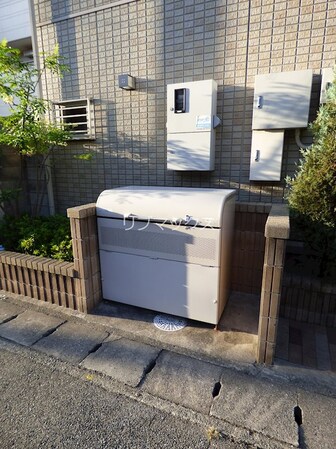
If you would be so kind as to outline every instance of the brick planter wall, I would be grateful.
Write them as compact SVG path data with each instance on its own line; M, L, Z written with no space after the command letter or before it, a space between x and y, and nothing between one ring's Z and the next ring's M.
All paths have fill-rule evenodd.
M260 309L258 335L257 362L260 363L272 364L274 358L279 316L281 297L282 281L284 269L286 242L289 237L290 226L289 225L289 214L286 205L273 205L266 223L265 232L266 239L262 285Z
M19 253L4 251L0 253L0 288L6 291L30 297L77 310L82 310L76 294L75 283L75 279L76 273L74 267L74 263L56 261L52 259L24 255Z
M74 268L77 276L76 281L76 292L79 304L81 304L81 311L88 312L92 310L102 299L101 290L101 280L99 256L97 228L96 219L96 205L94 203L86 205L80 206L68 209L67 213L70 220L74 261Z
M96 214L95 203L68 209L71 228L74 262L62 262L51 259L26 255L5 251L0 252L0 289L5 291L30 297L87 313L101 300L100 271L96 222Z

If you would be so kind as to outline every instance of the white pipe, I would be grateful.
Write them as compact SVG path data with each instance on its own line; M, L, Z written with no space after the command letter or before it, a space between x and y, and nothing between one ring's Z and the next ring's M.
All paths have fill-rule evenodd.
M298 147L304 149L309 149L312 145L313 144L307 145L302 143L300 137L300 128L296 128L298 129L295 129L295 140Z

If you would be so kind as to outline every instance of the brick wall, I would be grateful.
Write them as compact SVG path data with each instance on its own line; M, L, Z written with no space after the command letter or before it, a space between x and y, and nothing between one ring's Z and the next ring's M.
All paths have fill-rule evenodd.
M280 311L280 315L291 320L331 327L336 327L336 285L313 277L307 277L297 274L285 273L282 289L282 298Z
M86 313L91 311L102 299L101 290L99 257L98 250L98 241L96 225L96 208L94 203L68 209L68 215L70 219L74 262L64 262L42 257L33 256L7 251L0 251L0 290L30 297L42 301L77 310Z
M7 251L2 251L0 254L0 289L6 291L21 295L31 297L43 301L82 311L81 305L76 294L75 278L76 274L73 263L69 262L61 262L46 258L26 255Z
M266 222L272 205L253 203L236 203L234 234L234 238L232 251L231 288L234 291L256 294L261 294L261 286L263 269L265 246L265 239L264 235Z
M39 51L49 52L58 42L61 54L67 58L71 71L61 82L51 78L44 80L44 95L53 100L89 97L94 97L96 117L96 141L85 145L75 144L58 151L59 157L55 158L54 173L56 202L59 212L70 206L95 201L102 189L131 184L231 188L238 188L238 200L250 202L283 202L284 181L272 183L249 183L249 174L253 93L255 74L312 68L315 75L313 84L311 120L318 105L320 69L334 65L336 37L335 31L336 5L334 0L257 0L243 1L190 0L86 1L61 2L54 0L35 1ZM215 170L209 173L193 172L180 173L166 170L166 134L165 123L166 85L170 83L214 78L218 84L218 115L223 121L216 134ZM294 138L294 130L288 130L285 135L282 177L293 174L299 154ZM137 90L128 92L117 87L118 74L129 73L136 77ZM91 150L96 154L91 162L75 159L74 155ZM303 141L309 141L309 136L303 132Z
M290 231L288 208L284 205L273 205L267 220L265 228L265 250L263 272L262 277L261 296L259 316L257 356L257 363L273 364L279 320L279 313L281 301L282 280L284 269L286 246Z
M76 292L81 309L80 310L84 312L88 312L94 308L102 299L101 286L101 278L98 245L98 239L96 219L96 206L94 203L68 209L67 214L70 219L74 264L74 268L77 275L76 284Z

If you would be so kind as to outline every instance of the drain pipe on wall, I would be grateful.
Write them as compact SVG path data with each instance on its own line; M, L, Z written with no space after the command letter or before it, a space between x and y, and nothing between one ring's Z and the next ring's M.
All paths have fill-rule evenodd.
M33 52L34 63L37 69L40 69L40 64L38 50L37 42L36 21L34 7L34 0L28 0L31 29L32 48ZM45 174L47 186L47 191L49 210L50 215L55 215L55 208L54 195L52 181L52 176L50 166L47 164L45 168ZM42 99L42 92L41 81L40 79L37 88L37 96Z
M295 141L298 147L302 149L309 149L312 145L313 144L307 145L302 143L300 138L300 134L301 130L300 128L296 128L295 131Z

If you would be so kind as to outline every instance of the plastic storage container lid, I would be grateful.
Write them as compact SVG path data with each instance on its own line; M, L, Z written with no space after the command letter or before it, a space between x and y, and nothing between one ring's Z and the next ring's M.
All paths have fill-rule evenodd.
M221 189L160 187L140 186L129 186L103 191L98 198L96 205L97 212L97 216L100 217L124 219L135 219L153 222L174 222L178 221L195 226L220 227L222 212L225 202L230 198L235 195L235 190Z

